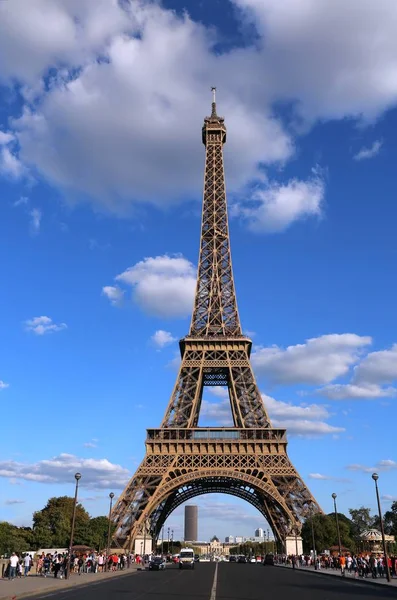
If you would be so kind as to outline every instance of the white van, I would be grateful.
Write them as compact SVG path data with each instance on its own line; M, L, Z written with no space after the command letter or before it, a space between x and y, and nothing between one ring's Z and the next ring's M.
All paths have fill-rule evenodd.
M180 569L185 568L189 568L194 569L194 550L190 548L183 548L180 550L179 559L179 567Z

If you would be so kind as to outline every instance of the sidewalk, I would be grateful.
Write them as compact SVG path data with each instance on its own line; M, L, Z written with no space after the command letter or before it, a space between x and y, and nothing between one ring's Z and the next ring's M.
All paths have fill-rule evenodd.
M136 573L139 567L134 563L129 569L120 570L115 572L97 573L87 573L80 576L77 574L72 574L69 580L61 579L50 576L46 578L41 576L31 575L25 578L17 579L10 581L7 579L0 579L0 600L18 600L23 597L33 595L49 593L55 591L64 591L74 587L95 584L99 582L113 578Z
M340 570L328 569L322 568L319 570L315 570L313 566L305 566L296 568L296 570L304 573L309 572L318 575L322 575L329 576L338 577L346 581L354 583L361 583L379 586L379 585L383 585L389 587L393 587L397 588L397 578L392 579L390 583L387 582L386 577L373 579L370 575L368 578L355 577L354 574L348 574L346 571L346 575L342 577ZM277 567L292 569L291 565L278 564Z

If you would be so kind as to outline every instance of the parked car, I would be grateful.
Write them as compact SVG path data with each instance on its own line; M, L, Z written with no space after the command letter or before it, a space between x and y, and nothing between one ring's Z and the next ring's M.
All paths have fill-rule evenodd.
M164 558L160 557L154 557L149 563L149 570L165 570L166 562Z
M230 555L229 558L229 562L237 562L236 556L234 555Z
M274 559L274 555L272 554L267 554L264 559L263 564L264 565L273 565L275 564Z
M247 563L247 558L244 556L239 556L237 562L240 563Z

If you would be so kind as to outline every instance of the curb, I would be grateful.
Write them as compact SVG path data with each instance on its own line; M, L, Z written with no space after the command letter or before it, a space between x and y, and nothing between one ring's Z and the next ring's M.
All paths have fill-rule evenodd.
M57 591L61 593L66 593L78 589L84 588L95 585L99 585L104 582L110 581L114 581L116 576L101 579L98 581L92 581L84 583L79 584L69 585L63 588L59 586L52 586L41 590L21 592L20 594L12 592L5 596L0 596L0 600L18 600L22 598L33 598L39 596L45 597L52 594ZM117 577L122 576L131 575L135 574L139 570L135 569L136 570L128 570L124 572L117 574Z
M381 584L366 578L362 578L358 579L354 578L338 576L332 573L328 573L324 570L317 571L305 568L306 567L301 567L296 569L299 572L306 573L310 573L319 576L326 576L335 578L335 579L356 584L365 584L376 587L378 589L394 590L397 594L397 587L392 584L386 582ZM275 565L276 567L289 569L293 570L292 568L286 565Z

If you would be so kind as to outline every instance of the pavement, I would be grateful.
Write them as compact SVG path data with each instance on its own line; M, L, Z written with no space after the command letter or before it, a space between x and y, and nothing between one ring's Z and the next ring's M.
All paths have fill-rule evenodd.
M130 569L122 570L114 572L98 573L88 573L80 575L76 574L72 574L68 580L58 578L56 579L51 575L47 577L43 577L32 574L27 577L17 578L12 581L0 578L0 600L18 600L21 598L30 597L34 594L46 594L53 591L64 591L78 587L95 584L124 576L128 574L130 575L137 572L137 567L134 563Z
M287 600L375 600L397 599L397 588L383 585L369 585L364 581L357 581L313 573L303 569L295 570L261 565L230 563L198 563L194 570L179 570L176 565L168 565L165 571L150 572L144 571L126 572L125 575L104 579L88 585L65 588L50 592L46 591L34 596L35 600L50 598L54 600L124 600L200 600L262 600L266 599Z
M387 581L386 577L378 577L374 579L371 575L367 577L362 578L353 576L355 574L349 574L347 570L344 576L341 575L341 571L332 569L331 568L327 569L322 568L319 570L314 569L314 566L310 566L306 567L300 567L297 569L307 572L312 573L316 575L329 576L340 578L344 581L351 581L354 583L363 583L373 585L384 585L393 587L397 588L397 578L392 578L390 582ZM277 565L277 567L292 569L292 565Z

